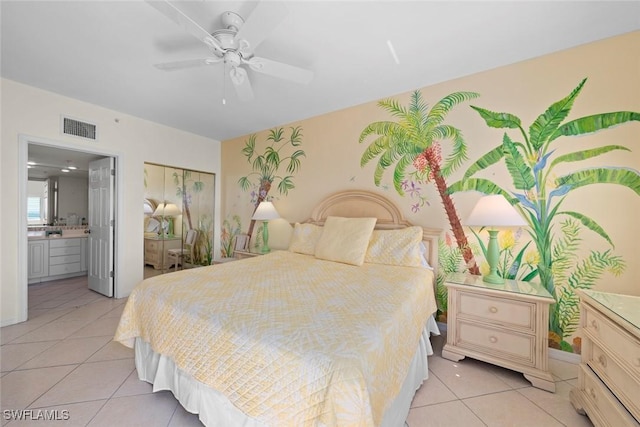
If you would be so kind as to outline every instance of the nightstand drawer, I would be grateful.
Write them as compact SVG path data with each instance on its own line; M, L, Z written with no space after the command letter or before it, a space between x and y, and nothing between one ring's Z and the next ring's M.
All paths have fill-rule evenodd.
M579 389L584 399L589 403L589 407L585 408L588 414L596 426L600 425L637 427L638 424L620 402L598 378L588 366L580 363Z
M458 316L470 319L475 319L503 326L512 327L533 333L535 330L535 304L517 300L496 297L467 292L458 292Z
M534 367L535 363L534 345L535 347L535 336L506 330L460 320L459 319L457 334L457 341L455 345L461 347L481 352L485 354L489 354L494 357L509 361L516 361L520 364Z
M627 370L636 381L640 383L640 343L637 339L618 327L599 313L587 306L583 314L585 316L583 333L592 339L597 341L602 347L607 349L627 366Z

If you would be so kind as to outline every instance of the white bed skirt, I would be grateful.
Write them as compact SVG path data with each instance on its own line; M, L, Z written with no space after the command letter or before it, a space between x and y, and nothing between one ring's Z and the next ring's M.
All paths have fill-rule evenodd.
M194 379L190 376L180 371L170 358L156 353L152 350L149 344L137 337L135 343L135 362L139 379L153 384L153 391L170 390L187 411L198 415L201 422L206 426L224 426L265 427L264 423L248 416L235 407L223 394ZM440 335L435 319L431 315L424 329L415 355L412 360L408 374L402 386L399 394L385 413L381 425L383 427L393 427L402 426L407 418L412 400L417 390L428 377L428 363L427 356L432 355L433 351L429 338L431 334Z

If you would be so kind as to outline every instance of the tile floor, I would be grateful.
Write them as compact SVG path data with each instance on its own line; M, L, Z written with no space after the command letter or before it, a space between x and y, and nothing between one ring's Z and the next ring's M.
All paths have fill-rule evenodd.
M169 392L152 393L150 385L137 379L131 350L112 340L125 301L106 298L87 289L86 277L29 286L29 321L1 329L1 376L0 381L2 417L2 426L128 426L201 426L195 415L186 412ZM587 417L577 414L569 403L568 394L576 381L577 365L551 359L550 363L556 382L557 392L553 394L532 387L520 374L470 359L455 363L439 357L445 337L433 337L435 353L429 360L430 376L416 394L407 422L410 427L433 426L592 426ZM26 408L58 410L57 416L69 420L48 422L40 420L25 421L7 420L5 410Z

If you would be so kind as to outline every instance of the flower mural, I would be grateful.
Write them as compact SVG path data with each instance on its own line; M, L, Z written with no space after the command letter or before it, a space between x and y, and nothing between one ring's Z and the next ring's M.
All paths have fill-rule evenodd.
M584 161L617 150L632 151L626 147L618 145L608 145L557 155L554 143L559 144L560 138L590 134L631 121L640 121L640 113L626 111L596 114L563 123L586 82L585 78L569 95L553 104L532 123L526 132L519 117L509 113L497 113L472 105L489 127L517 130L522 141L512 138L506 131L503 135L502 143L485 154L468 168L462 179L449 187L449 193L472 190L488 194L502 194L518 209L529 225L529 233L537 249L537 266L526 278L530 280L536 276L556 300L550 310L549 327L554 346L571 352L576 348L563 340L576 330L578 309L575 289L592 287L605 270L619 275L625 264L609 250L600 252L592 250L586 259L579 260L576 254L579 245L579 233L585 228L601 237L613 248L613 243L603 227L585 213L561 209L564 201L576 189L595 184L613 184L625 187L640 195L640 172L618 167L588 167L555 176L556 168L562 170L574 163ZM512 188L506 188L489 179L475 177L479 172L501 163L505 166L511 179ZM554 228L560 219L565 219L560 225L561 237L554 235Z
M374 174L375 186L380 186L382 177L387 168L395 164L393 175L393 183L396 190L400 195L408 194L417 202L411 205L412 212L417 212L427 202L421 192L421 185L433 183L438 191L458 247L470 272L477 275L479 271L455 207L448 190L446 179L467 159L465 142L461 131L455 127L444 123L446 115L457 105L480 95L472 92L457 92L444 97L431 108L424 102L420 91L413 91L409 107L401 106L397 101L390 99L381 101L377 104L399 120L397 121L382 121L369 124L361 133L359 140L361 144L372 135L377 136L365 150L361 158L361 168L377 157L378 161ZM441 150L441 144L444 140L452 142L451 154L443 160ZM413 166L412 172L407 170Z

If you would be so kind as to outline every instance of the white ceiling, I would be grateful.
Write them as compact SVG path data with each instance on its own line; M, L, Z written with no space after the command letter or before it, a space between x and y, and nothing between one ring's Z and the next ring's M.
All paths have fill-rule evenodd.
M284 1L289 14L255 51L256 55L314 70L315 76L310 85L299 85L249 70L255 98L252 102L239 102L228 78L223 83L223 68L220 64L171 72L162 71L152 66L157 63L210 56L207 47L143 1L1 1L1 73L3 77L163 124L219 140L227 139L370 101L608 37L640 29L640 1L586 1L495 1L386 1ZM221 28L220 14L228 9L248 18L258 3L241 1L175 1L175 5L209 31ZM387 45L387 39L393 43L400 61L396 64Z

